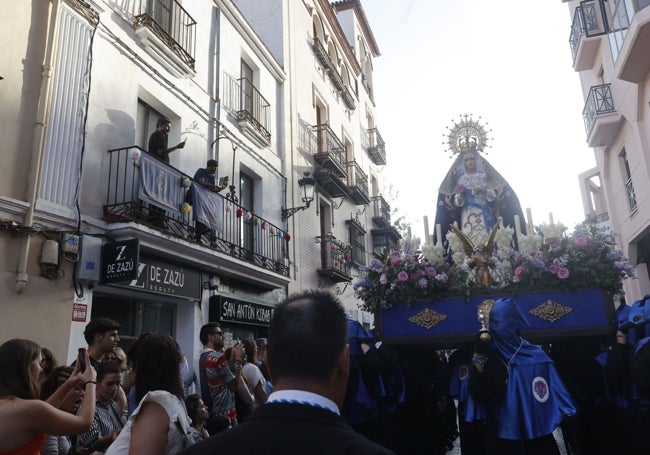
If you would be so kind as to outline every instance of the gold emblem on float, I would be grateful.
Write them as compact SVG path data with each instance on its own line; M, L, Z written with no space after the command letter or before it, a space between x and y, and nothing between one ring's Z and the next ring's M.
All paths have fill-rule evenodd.
M547 300L529 312L542 319L546 320L550 322L555 322L557 321L573 310L573 308L566 306L552 300Z
M409 321L427 329L431 329L447 318L447 315L439 313L428 308L425 308L416 314L408 319Z

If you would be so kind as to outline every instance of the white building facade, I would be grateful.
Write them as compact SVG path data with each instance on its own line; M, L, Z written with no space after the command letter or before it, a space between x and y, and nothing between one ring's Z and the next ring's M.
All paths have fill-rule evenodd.
M646 0L583 1L569 0L567 4L573 19L569 42L573 58L573 67L580 77L585 103L583 111L587 144L594 149L597 168L586 171L580 177L586 215L608 223L619 236L620 245L635 266L638 279L625 281L626 300L630 304L650 292L649 263L650 257L650 61L647 56L650 46L650 2Z
M290 0L234 0L237 5L286 70L290 95L287 109L289 126L287 132L289 183L287 202L289 208L304 208L286 213L286 230L297 240L291 244L290 261L295 279L289 285L290 292L306 289L326 289L336 294L345 304L349 318L372 326L371 315L359 310L352 283L360 268L369 263L372 252L390 248L399 242L400 235L391 223L390 208L384 193L381 171L386 164L386 147L380 133L378 111L373 94L373 59L381 55L360 1ZM313 201L306 208L301 195L300 181L306 173L315 181L316 189Z
M125 347L141 332L164 331L175 337L188 357L199 348L198 328L209 320L218 320L231 337L265 336L273 306L285 296L290 279L289 266L290 241L285 238L280 209L286 188L285 167L285 72L231 2L160 0L56 0L16 3L1 32L8 47L0 67L3 89L2 119L5 166L0 170L0 244L3 251L0 330L2 341L15 337L30 338L51 349L61 361L72 360L78 347L85 345L81 332L91 317L105 316L119 321ZM229 176L230 188L204 198L217 208L213 233L196 238L193 214L197 207L184 211L188 181L210 158L219 161L218 177ZM148 155L148 140L160 117L170 118L169 147L185 140L185 147L171 152L169 165Z

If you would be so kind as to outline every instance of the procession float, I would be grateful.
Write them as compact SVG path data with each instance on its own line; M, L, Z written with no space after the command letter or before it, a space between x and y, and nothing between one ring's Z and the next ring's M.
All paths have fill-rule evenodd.
M375 254L354 284L355 293L362 302L359 307L375 314L375 337L393 345L424 345L450 349L475 340L477 332L489 324L487 318L494 301L500 297L513 296L530 324L522 334L531 341L541 343L581 336L611 333L615 323L615 299L622 294L622 280L634 276L634 271L616 244L614 234L607 226L587 221L580 223L570 232L550 217L549 223L533 224L530 209L525 220L518 198L508 183L484 156L489 134L479 120L465 114L448 130L447 145L456 158L440 186L436 208L435 231L421 248L404 241L397 250Z

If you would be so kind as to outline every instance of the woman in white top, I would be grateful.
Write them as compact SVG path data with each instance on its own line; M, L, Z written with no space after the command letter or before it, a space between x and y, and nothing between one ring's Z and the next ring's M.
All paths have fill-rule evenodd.
M248 338L243 340L246 357L245 356L246 361L242 368L242 374L246 379L250 385L255 398L254 405L255 407L266 402L267 398L266 385L266 381L259 367L254 363L257 358L258 352L257 344L253 338Z
M177 454L193 442L191 435L191 421L187 414L183 399L184 392L178 366L182 356L177 344L171 336L160 333L147 335L138 340L137 362L135 366L135 380L136 400L140 403L130 417L126 425L118 437L108 449L105 455L127 454L150 455Z

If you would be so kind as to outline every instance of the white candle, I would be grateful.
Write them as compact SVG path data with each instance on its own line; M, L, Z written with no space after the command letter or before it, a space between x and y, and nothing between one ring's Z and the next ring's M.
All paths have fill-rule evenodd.
M519 215L515 214L514 217L514 222L515 226L514 226L517 239L518 241L521 235L521 228Z
M526 221L527 232L529 235L533 233L534 229L532 214L532 212L531 208L527 208L526 210L526 214L527 222Z
M425 244L430 245L431 245L431 235L429 231L428 217L426 216L427 215L423 216L423 222L425 234Z
M438 244L438 242L442 242L443 241L442 236L441 224L436 224L436 229L437 243L435 244Z

